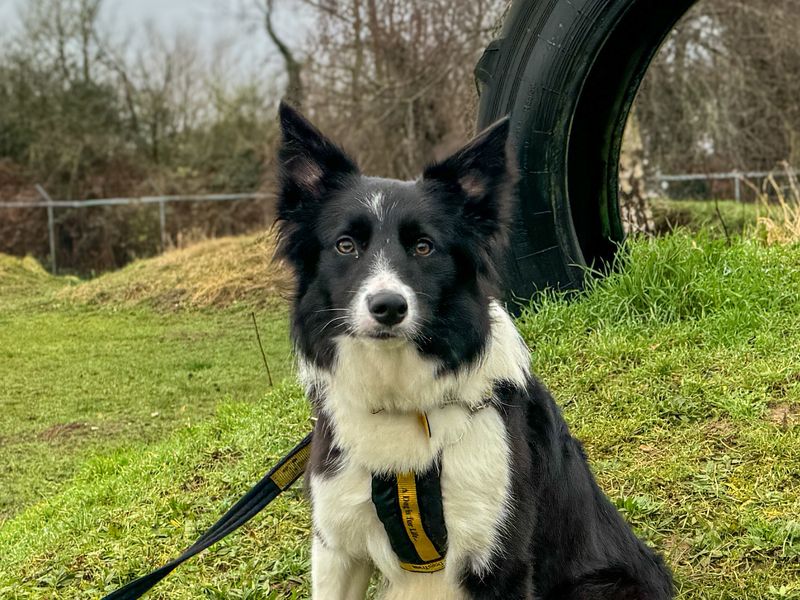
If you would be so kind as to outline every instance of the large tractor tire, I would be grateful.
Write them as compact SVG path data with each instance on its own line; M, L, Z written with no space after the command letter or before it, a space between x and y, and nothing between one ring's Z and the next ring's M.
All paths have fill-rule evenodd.
M624 237L618 202L618 169L622 137L629 112L645 72L668 33L696 0L513 0L500 36L487 48L475 71L481 92L478 123L480 129L509 114L520 162L519 206L509 252L506 277L509 299L525 302L541 289L573 290L582 288L588 267L601 270L609 264Z

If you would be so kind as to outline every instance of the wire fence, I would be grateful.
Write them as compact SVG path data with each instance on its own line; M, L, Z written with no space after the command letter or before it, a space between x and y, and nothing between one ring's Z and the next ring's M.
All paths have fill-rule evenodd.
M740 171L694 174L657 174L654 178L662 194L672 198L734 199L738 202L744 202L747 198L746 190L750 188L745 182L753 183L772 177L779 179L799 175L800 171L792 169L773 171Z
M245 193L124 197L84 200L54 200L40 184L35 187L41 200L0 202L0 209L39 208L46 209L47 214L50 268L52 273L57 273L56 217L55 212L60 209L77 209L108 206L127 206L158 205L160 239L162 251L168 247L167 220L166 205L172 203L228 202L246 200L261 200L269 198L270 194L258 193ZM662 195L671 198L732 198L738 202L746 201L747 182L762 181L771 176L777 178L800 174L800 171L790 169L782 171L738 171L711 173L677 174L657 174L654 179Z
M224 202L268 199L271 195L262 193L241 193L221 194L124 197L84 200L54 200L41 185L36 184L36 191L41 199L37 201L16 201L0 202L0 209L23 209L41 208L46 209L47 213L50 268L53 274L57 273L56 216L55 211L59 209L78 209L108 206L130 206L157 205L159 213L159 224L160 238L162 251L168 246L166 205L171 203L200 202Z

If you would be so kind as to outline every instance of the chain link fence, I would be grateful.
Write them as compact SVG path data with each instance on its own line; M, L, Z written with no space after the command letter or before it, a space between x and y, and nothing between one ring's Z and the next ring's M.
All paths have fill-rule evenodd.
M659 196L674 199L720 200L725 199L740 202L754 202L757 198L756 190L762 190L764 181L771 177L778 181L784 180L791 176L796 176L800 171L792 169L785 169L772 171L739 171L693 174L657 174L654 178L657 187L655 191Z
M31 201L0 201L0 210L23 209L46 209L50 269L53 274L58 273L58 241L57 230L58 224L57 211L68 209L85 209L99 207L128 206L157 206L161 251L163 252L169 245L167 205L175 203L205 203L267 200L272 195L260 193L239 193L223 194L123 197L85 200L53 200L42 186L37 185L36 189L40 199Z

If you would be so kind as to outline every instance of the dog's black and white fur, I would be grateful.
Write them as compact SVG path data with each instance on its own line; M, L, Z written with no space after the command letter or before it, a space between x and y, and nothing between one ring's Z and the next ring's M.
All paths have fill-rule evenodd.
M637 539L595 483L580 444L572 437L551 395L530 373L530 354L499 301L497 263L505 244L515 180L507 119L495 124L450 158L427 168L418 181L404 182L362 176L353 160L290 107L281 105L280 192L278 204L279 253L295 270L297 287L291 323L303 381L317 417L308 475L313 517L312 586L315 600L362 600L374 568L384 577L383 598L395 600L518 599L577 600L659 600L672 598L672 579L660 559ZM402 571L370 498L371 475L426 470L440 460L441 486L448 541L446 569L430 575ZM431 436L420 427L419 413L428 414Z

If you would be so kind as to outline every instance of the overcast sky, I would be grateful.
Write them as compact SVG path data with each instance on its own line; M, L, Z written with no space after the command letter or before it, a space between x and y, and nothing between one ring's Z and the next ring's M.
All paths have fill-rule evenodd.
M130 32L141 32L146 24L152 24L169 38L179 32L189 33L210 49L221 43L231 44L244 69L255 65L278 66L275 50L268 42L260 23L254 18L248 21L242 18L243 9L247 9L253 15L257 14L251 8L257 0L105 0L101 20L103 31L111 31L122 39ZM301 45L312 23L308 14L285 1L276 3L278 7L275 20L276 30L293 46ZM6 36L19 26L18 14L27 0L0 0L0 27ZM144 36L134 36L134 43L143 43Z

